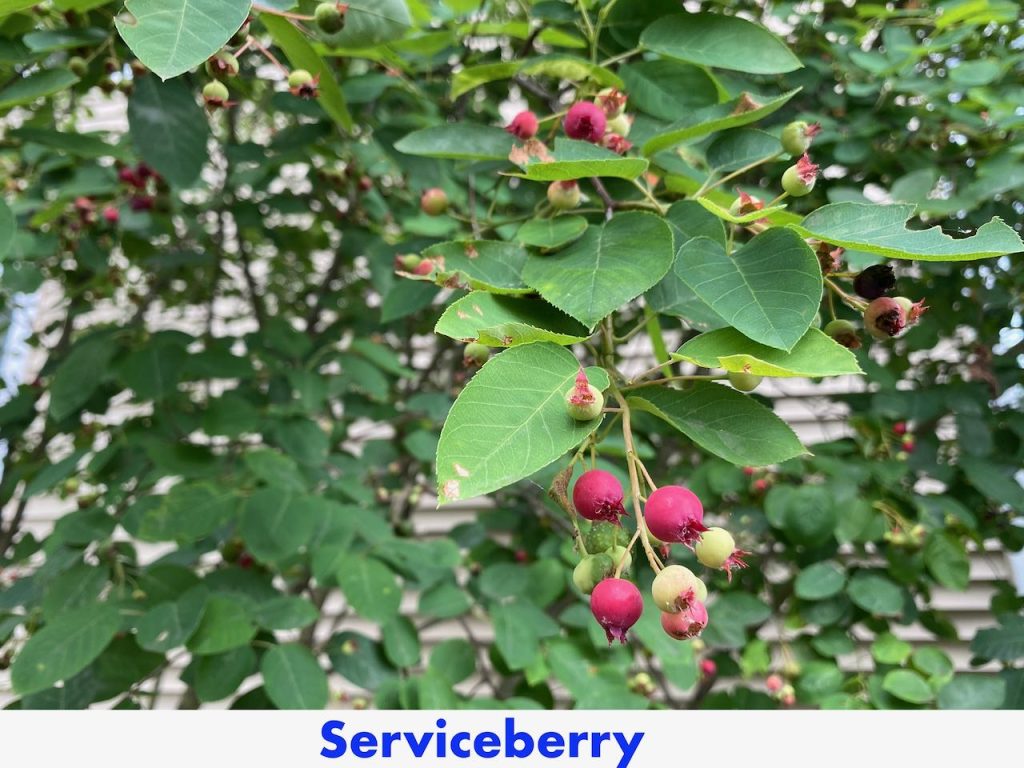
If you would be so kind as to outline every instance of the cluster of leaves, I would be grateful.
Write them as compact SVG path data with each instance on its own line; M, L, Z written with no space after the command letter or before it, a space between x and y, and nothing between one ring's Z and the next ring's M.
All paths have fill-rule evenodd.
M1019 378L1019 340L994 351L993 340L1019 320L1020 262L1005 257L966 267L957 263L1021 250L1009 221L1021 185L1011 4L952 3L906 11L828 3L818 18L775 7L771 26L792 25L785 42L733 13L765 14L757 3L718 3L684 16L675 2L538 2L487 10L464 0L352 0L339 35L319 34L310 21L316 2L160 0L54 0L49 8L4 4L1 106L9 111L0 156L9 184L0 215L3 300L56 284L63 304L33 343L47 352L43 370L0 408L0 430L9 447L0 488L0 652L20 707L152 706L166 670L180 671L186 707L230 698L234 707L322 708L329 699L328 669L380 707L550 707L566 699L582 707L717 706L776 706L761 681L775 669L792 679L797 701L810 706L1021 706L1019 601L1007 585L992 598L1001 627L978 634L974 655L1006 664L1002 678L959 676L939 649L907 647L892 630L915 621L939 639L956 633L929 601L932 589L966 587L969 542L1022 545L1011 518L1024 504L1011 472L1022 463L1024 421L992 401ZM598 465L620 474L634 455L658 478L686 482L756 557L730 585L718 576L704 645L670 640L647 609L629 646L610 649L569 577L576 560L570 516L544 493L577 446L600 434ZM613 427L566 421L563 396L584 361L595 385L622 387L614 338L648 333L661 365L813 378L866 371L872 391L847 397L854 437L805 450L766 402L707 380L624 392L633 452ZM845 247L850 268L901 258L900 287L933 308L897 342L848 352L815 328L825 283L808 237ZM543 118L608 86L628 91L634 149L624 156L568 139L552 143L553 162L509 162L516 141L501 128L522 98ZM801 202L735 217L725 176L757 196L775 197L783 168L777 133L793 117L822 122L813 157L834 172ZM435 538L414 530L413 513L433 488L444 502L497 491L495 507ZM233 38L242 71L226 80L234 106L203 111L204 62ZM866 206L866 188L918 206L917 215L980 231L954 240L904 227L914 208ZM554 218L544 206L546 183L577 178L593 204ZM36 503L57 494L67 500L53 532L39 540L22 525ZM128 130L87 129L91 113L127 100ZM395 256L419 252L439 267L419 280L394 275ZM506 347L470 379L460 342ZM297 99L283 81L291 67L317 76L316 100ZM716 661L717 674L751 681L722 694L697 672L700 657ZM869 631L874 669L861 675L840 664ZM424 216L418 197L437 186L451 199L449 216ZM915 450L901 457L895 422L911 424ZM317 621L338 590L346 607L325 627ZM919 526L924 535L899 545L885 533ZM671 358L663 338L676 330L686 341ZM425 649L433 625L455 633ZM637 556L633 577L647 584L653 574ZM590 346L595 328L612 340L611 349ZM167 38L163 24L176 23L191 34ZM781 638L787 664L770 653Z

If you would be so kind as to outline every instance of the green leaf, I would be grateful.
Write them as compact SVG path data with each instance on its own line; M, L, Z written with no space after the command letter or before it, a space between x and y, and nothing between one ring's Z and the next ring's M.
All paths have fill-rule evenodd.
M933 532L927 538L924 549L924 559L926 567L939 584L958 591L966 590L970 582L970 562L964 543L950 533Z
M834 245L893 258L929 261L964 261L988 258L1020 252L1024 247L1019 235L996 216L982 225L973 236L953 238L938 227L914 231L907 229L906 223L914 215L915 205L879 205L850 202L840 202L823 206L805 217L802 222L791 226L802 235L820 239Z
M521 71L524 75L532 77L543 76L561 80L580 82L589 80L601 86L617 88L621 90L624 86L623 81L611 70L577 57L555 53L531 60L522 67Z
M715 138L705 152L707 164L713 169L719 172L734 171L758 161L770 159L782 153L780 141L777 137L764 131L750 128L742 128L735 130L724 132Z
M131 15L130 19L115 18L115 25L122 38L135 55L151 70L165 80L181 74L201 64L221 49L242 25L250 11L253 0L125 0L125 10Z
M789 352L805 334L812 322L820 305L823 283L820 266L814 253L802 239L793 232L783 229L769 229L755 237L730 256L719 243L703 237L692 240L680 250L678 257L682 277L697 296L737 330L754 341Z
M664 221L651 214L635 212L619 214L603 225L590 227L582 237L566 249L550 256L529 256L522 273L523 279L553 305L592 328L607 315L638 296L662 279L672 265L673 257L672 233Z
M718 91L712 78L706 70L688 63L665 59L637 62L622 66L620 72L629 96L630 109L637 109L660 120L671 121L682 119L691 111L714 104L718 101Z
M485 494L509 485L543 468L577 445L599 426L601 419L581 423L571 418L566 410L565 395L572 387L580 366L573 353L553 344L538 343L513 347L491 358L463 389L447 417L439 441L436 465L440 504ZM602 369L590 368L586 372L592 385L601 391L608 386L607 376Z
M346 631L335 635L331 638L327 651L336 672L355 685L368 690L375 690L395 678L398 673L389 664L380 645L366 636L353 632Z
M998 676L962 674L957 676L939 691L938 700L938 708L946 710L960 710L977 709L992 710L1002 708L1006 695L1006 681Z
M480 86L494 81L507 79L512 77L518 72L522 65L521 61L508 61L465 67L452 76L449 98L453 101L462 95L471 91Z
M109 338L104 336L87 339L75 345L67 356L58 366L50 386L50 397L49 410L52 417L59 421L76 412L89 400L107 373L108 364L117 350Z
M193 686L197 697L201 702L206 702L222 700L234 694L245 680L257 670L257 659L255 651L249 646L241 646L221 654L197 657L191 668L194 674Z
M32 7L37 4L38 0L0 0L0 17L7 16Z
M642 154L647 157L674 146L684 141L724 130L748 125L772 114L785 104L800 90L799 88L774 96L769 96L745 92L729 101L695 110L648 139L642 146Z
M108 34L102 29L94 27L89 28L48 30L35 31L25 35L22 40L29 50L36 53L45 53L76 48L96 46L105 42Z
M827 599L841 592L846 582L845 572L841 566L834 562L828 561L814 564L800 571L794 583L795 593L801 599L811 601Z
M902 665L910 656L914 647L908 643L887 632L877 637L870 647L872 656L879 664L890 665Z
M522 670L533 662L540 649L539 640L557 635L559 630L557 623L528 599L515 598L506 602L492 604L489 609L495 632L495 645L511 670Z
M369 557L357 556L351 558L341 565L337 572L337 580L342 591L354 610L363 617L379 623L387 622L397 616L402 594L394 573L380 561Z
M47 689L59 681L71 678L98 657L121 627L121 617L116 607L106 603L97 603L69 611L55 618L29 638L14 660L11 669L11 680L14 690L22 696Z
M66 90L75 84L79 82L79 78L66 69L56 68L46 68L25 77L18 76L11 84L0 90L0 109L5 110L18 105L31 103L38 99Z
M201 585L189 589L176 600L161 603L148 611L137 621L136 628L138 645L147 650L163 653L185 644L198 628L207 604L208 596L208 589Z
M439 618L451 618L465 614L472 607L472 601L466 593L455 584L443 582L421 593L418 605L418 614L428 617Z
M446 159L471 160L507 160L510 152L515 144L515 138L501 128L473 123L453 123L445 125L418 130L405 136L394 144L394 149L405 154Z
M655 21L643 31L640 40L641 47L668 57L707 66L755 74L776 74L790 72L802 67L801 62L780 39L759 25L736 16L728 16L717 13L698 13L668 16Z
M772 525L782 529L790 541L797 545L813 546L822 544L832 537L838 521L839 514L831 494L825 486L805 484L797 487L777 486L770 491L765 503L765 510Z
M82 158L90 158L113 157L127 161L129 155L125 146L108 144L99 134L79 133L34 127L22 127L8 132L8 136L29 143L49 148Z
M381 631L383 642L384 651L389 661L397 667L412 667L419 664L421 651L418 634L415 626L408 618L399 616L392 619L382 626Z
M735 214L730 210L705 197L699 197L696 202L718 218L724 221L734 224L744 224L767 219L775 223L773 215L786 210L786 204L775 205L746 213Z
M193 91L183 79L162 84L157 78L143 76L136 81L128 105L128 118L132 142L142 158L172 184L181 187L188 187L196 181L208 156L207 142L210 132L209 121L197 102Z
M445 310L435 327L435 332L462 341L476 341L494 347L513 346L541 341L565 345L577 343L589 337L589 331L580 323L541 300L496 295L477 290L454 302Z
M485 240L471 241L456 241L437 244L423 252L423 257L431 259L435 264L438 282L448 287L459 287L468 290L479 290L502 294L515 295L531 292L520 276L527 258L526 248L514 243Z
M886 577L878 573L860 572L853 576L848 587L847 592L851 600L858 606L869 613L878 616L897 616L903 611L904 598L902 589Z
M745 372L760 376L779 377L821 377L863 373L853 353L816 328L810 328L789 353L754 342L733 328L725 328L697 336L684 344L672 357L709 368L719 368L732 372Z
M328 115L340 126L347 131L351 131L354 126L352 118L348 110L344 96L333 71L314 49L300 30L284 17L263 13L260 17L261 21L270 33L276 43L284 52L293 68L306 70L318 79L318 101ZM347 24L352 23L353 16L358 12L352 6L346 15Z
M248 644L256 634L257 629L244 607L236 598L215 594L209 598L206 608L198 627L187 643L188 649L196 656L219 654Z
M267 695L279 709L300 709L304 710L323 709L328 702L328 684L326 675L308 648L299 644L275 645L264 654L260 666Z
M899 669L886 674L882 684L883 690L900 700L914 704L925 704L932 700L933 696L932 689L924 679L914 671Z
M698 382L684 390L655 387L638 389L628 398L631 405L661 418L680 431L702 448L736 465L757 467L778 463L806 452L790 427L770 410L753 399L730 388L709 382Z
M912 665L919 671L927 675L933 685L937 682L951 680L955 671L953 663L947 654L937 648L923 647L914 650L911 659Z
M452 686L471 676L476 670L476 653L474 647L466 640L459 638L452 638L441 643L432 650L429 662L429 667L448 681Z
M587 229L588 225L587 220L582 216L570 215L563 215L552 218L534 218L524 223L517 232L515 239L524 245L538 248L542 250L554 250L577 240Z
M305 628L316 621L319 616L317 609L307 598L289 595L281 595L257 605L254 611L254 618L261 627L273 631L279 631Z
M330 44L344 48L366 48L402 38L413 23L405 0L348 0L344 29L339 33L328 38Z
M175 486L161 500L160 505L146 511L141 519L137 536L146 541L165 541L194 542L212 533L227 521L235 510L236 500L234 495L227 489L207 483L183 483Z
M44 616L48 619L52 619L65 612L85 604L94 604L108 583L108 570L103 568L80 563L65 571L51 581L46 588L41 605Z
M0 261L1 263L10 251L14 242L17 226L16 220L9 206L2 200L0 200Z
M539 158L535 155L513 152L514 161L524 169L524 173L508 174L530 180L548 182L594 177L610 177L628 179L635 179L647 170L649 162L642 158L621 156L610 150L589 142L557 137L552 158Z
M284 488L270 487L255 491L244 505L240 522L239 531L248 548L258 560L274 561L294 554L311 539L317 524L316 499L298 495Z
M1024 618L1017 616L1006 616L1001 621L1001 626L979 630L971 643L971 651L978 657L999 661L1010 662L1024 657Z

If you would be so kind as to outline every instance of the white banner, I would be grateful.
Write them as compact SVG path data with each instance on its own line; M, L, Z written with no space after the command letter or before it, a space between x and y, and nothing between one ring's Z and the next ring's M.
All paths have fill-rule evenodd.
M477 711L425 712L335 710L324 712L17 712L0 712L0 761L8 766L69 765L79 768L202 768L224 764L240 768L281 768L379 766L439 768L443 766L540 766L586 768L729 768L747 765L757 768L825 767L905 764L932 766L975 765L987 759L1004 760L1018 749L1018 715L1011 712L789 712L589 711L517 712Z

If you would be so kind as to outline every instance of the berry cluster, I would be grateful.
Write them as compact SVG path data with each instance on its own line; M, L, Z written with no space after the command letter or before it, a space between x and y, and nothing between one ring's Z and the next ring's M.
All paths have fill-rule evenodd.
M590 469L578 479L572 493L572 503L577 514L590 522L591 526L581 541L584 554L573 573L574 584L585 594L589 594L592 613L610 641L625 642L628 629L638 621L643 611L643 599L637 585L621 576L632 563L630 551L637 537L627 543L620 542L621 518L627 515L622 485L614 475L604 470ZM653 491L646 501L638 528L646 533L648 545L659 548L664 558L669 556L672 544L682 544L693 549L699 562L707 568L724 570L731 577L731 569L745 566L743 551L736 548L733 538L725 529L703 525L703 505L693 492L683 486L663 486ZM661 612L661 626L669 636L680 640L696 638L708 623L706 604L708 593L705 583L689 569L679 564L659 565L652 562L658 569L651 588L654 603Z

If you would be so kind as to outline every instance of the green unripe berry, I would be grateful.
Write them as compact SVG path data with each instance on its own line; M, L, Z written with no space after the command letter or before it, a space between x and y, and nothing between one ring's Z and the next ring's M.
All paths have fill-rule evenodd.
M226 102L229 96L229 92L226 86L222 83L216 80L208 83L204 86L202 93L204 100L210 104L221 105Z
M464 361L468 364L483 365L490 358L490 348L483 344L477 342L473 342L466 345L464 352Z
M728 379L733 388L742 392L749 392L754 390L761 382L763 377L747 373L737 372L728 372Z
M624 546L619 545L611 548L607 553L616 568L621 560L622 563L622 572L628 571L632 563L632 558L628 549Z
M702 580L686 567L679 565L669 565L659 572L652 584L652 595L655 603L659 610L669 613L678 613L684 606L680 604L680 598L692 590L695 598L704 603L707 598L707 589Z
M549 202L555 210L570 210L576 208L579 204L581 200L581 194L579 186L575 180L570 181L555 181L550 184L547 191L547 197Z
M624 138L628 136L632 125L632 122L626 114L622 113L608 121L606 127L607 132L618 135Z
M573 583L582 593L589 595L598 583L611 574L614 570L615 564L612 558L606 553L585 556L578 564L573 571Z
M781 183L783 188L786 193L793 197L801 197L807 195L813 190L816 179L806 180L806 177L802 176L796 164L786 169L782 177Z
M74 56L68 59L67 65L69 70L78 77L83 77L88 71L88 64L82 57Z
M617 545L623 530L621 526L607 521L594 521L583 537L583 544L588 553L599 553L608 551Z
M332 35L341 32L345 25L345 18L343 14L336 3L330 2L323 2L318 5L314 12L314 20L318 28L326 34Z
M602 393L593 386L588 384L588 395L581 397L578 386L571 389L566 393L566 402L569 415L577 421L589 421L600 417L604 406L604 398Z
M214 78L223 78L236 76L239 72L239 61L231 52L223 51L216 54L207 60L205 66L207 73Z
M717 569L722 567L735 550L735 542L731 534L723 528L717 527L711 527L701 535L700 539L695 546L695 553L699 562L709 568Z
M781 134L781 143L785 152L793 156L800 156L809 150L811 143L811 136L807 136L808 123L805 121L794 121L786 125Z
M421 210L429 216L439 216L447 212L449 205L448 197L444 190L440 188L434 187L424 191L421 197L420 204Z
M302 69L296 69L289 73L287 82L290 89L298 88L312 84L314 79L309 71Z

